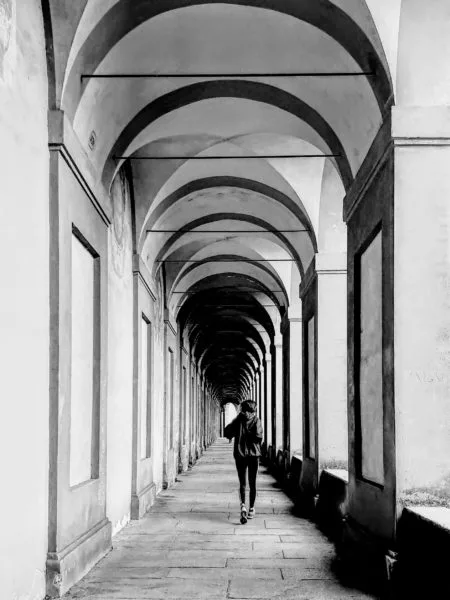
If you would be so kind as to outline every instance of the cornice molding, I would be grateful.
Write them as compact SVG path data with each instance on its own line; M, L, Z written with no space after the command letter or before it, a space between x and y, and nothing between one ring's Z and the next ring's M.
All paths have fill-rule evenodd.
M49 141L48 145L50 153L55 153L60 155L63 159L89 199L103 221L109 227L112 221L109 197L104 187L95 183L94 168L90 160L83 150L79 141L69 122L62 111L57 110L48 112L49 136Z
M168 310L166 309L165 308L164 315L164 322L167 327L173 334L176 337L178 333L176 325L172 321L171 316Z
M392 153L394 148L391 132L391 116L389 113L381 126L354 180L343 201L343 219L346 223L350 220L377 174L385 164Z
M151 278L150 274L145 264L140 255L136 254L132 258L132 263L133 275L137 276L142 283L151 298L155 302L157 299L157 295L153 285L152 286Z
M316 258L314 257L306 272L305 273L304 277L301 282L299 288L299 297L303 300L308 293L311 287L315 282L317 278L316 265Z

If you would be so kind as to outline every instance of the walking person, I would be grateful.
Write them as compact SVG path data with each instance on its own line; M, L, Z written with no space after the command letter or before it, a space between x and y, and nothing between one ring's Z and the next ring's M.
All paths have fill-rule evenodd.
M259 458L261 455L261 444L263 437L263 431L260 419L256 416L256 404L252 401L248 400L241 403L241 411L234 420L227 425L224 431L224 435L230 440L234 437L234 455L239 481L239 488L241 507L241 516L240 520L241 524L247 523L247 519L252 519L255 515L256 484L259 462ZM248 474L250 493L248 514L245 501L247 470Z

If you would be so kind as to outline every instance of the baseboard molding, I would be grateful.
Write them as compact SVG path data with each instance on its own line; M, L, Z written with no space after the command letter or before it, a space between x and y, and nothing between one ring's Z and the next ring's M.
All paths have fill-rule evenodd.
M144 488L137 494L133 494L131 500L131 520L137 520L141 519L144 515L153 505L155 501L156 497L156 486L154 482L152 482Z
M112 547L112 526L110 521L105 518L100 522L61 551L48 553L46 564L47 598L60 598L76 583L90 571L96 563L108 553Z

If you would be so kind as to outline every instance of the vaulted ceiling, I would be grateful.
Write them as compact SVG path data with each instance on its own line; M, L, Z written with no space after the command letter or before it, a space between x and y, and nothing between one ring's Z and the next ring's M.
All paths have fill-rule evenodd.
M387 59L369 7L364 0L128 0L92 0L74 3L66 0L51 5L56 53L54 102L64 110L91 161L99 180L108 190L123 163L129 161L133 187L136 248L155 277L165 277L165 304L179 321L209 382L222 402L246 397L251 380L280 331L280 320L298 301L298 285L316 252L345 252L346 234L342 218L342 201L378 130L393 93Z

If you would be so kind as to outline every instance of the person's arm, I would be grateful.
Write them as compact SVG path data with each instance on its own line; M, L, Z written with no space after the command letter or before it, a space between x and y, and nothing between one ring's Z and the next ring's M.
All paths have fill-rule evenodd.
M224 430L224 436L230 440L234 437L235 437L236 433L237 417L227 425Z
M263 430L261 420L258 418L257 418L255 426L254 435L257 440L261 442L263 438Z

